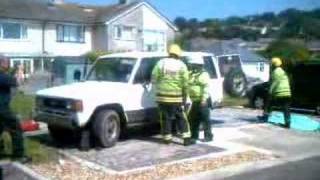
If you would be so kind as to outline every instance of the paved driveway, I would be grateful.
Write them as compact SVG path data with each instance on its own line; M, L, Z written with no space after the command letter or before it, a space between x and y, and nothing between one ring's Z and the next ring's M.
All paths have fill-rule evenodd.
M255 110L243 108L217 108L219 109L214 109L211 113L211 119L213 127L238 127L243 125L252 124L257 124L262 122L257 119L257 115L261 115L261 110Z
M106 149L97 150L93 149L88 152L82 152L77 149L72 148L70 149L65 149L64 151L79 158L105 167L105 168L117 171L123 171L170 162L198 157L215 153L219 153L227 150L226 148L219 146L215 146L215 144L198 144L193 146L187 147L182 146L182 141L176 138L174 143L170 146L161 144L161 137L158 135L150 133L146 133L143 131L150 131L150 129L141 129L140 131L134 132L133 136L126 140L121 141L114 147ZM246 109L228 108L214 109L211 114L211 119L213 128L236 127L259 122L256 117L260 112ZM223 139L227 136L220 136L220 134L215 137L218 138Z

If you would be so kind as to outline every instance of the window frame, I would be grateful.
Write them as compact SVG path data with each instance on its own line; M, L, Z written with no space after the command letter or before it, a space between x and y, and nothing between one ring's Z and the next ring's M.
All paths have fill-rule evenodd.
M134 77L133 80L133 84L139 84L150 83L151 81L153 68L157 65L156 64L162 59L166 57L156 56L158 57L147 57L141 58L139 65L139 67L138 67ZM150 65L148 70L150 71L150 78L148 82L148 79L145 77L146 73L142 72L142 70L141 69L143 65L143 62L151 61L155 60L157 61L154 63L152 68L150 68ZM141 78L142 77L144 78Z
M108 58L104 58L100 59L94 63L86 75L86 78L84 78L88 81L97 81L114 82L129 83L133 80L131 80L135 74L135 69L137 65L138 62L139 64L139 59L134 57L106 57ZM133 61L132 68L130 71L130 76L124 81L113 81L109 79L107 80L97 80L97 78L92 78L92 76L97 76L96 71L98 69L96 69L100 62L109 61L124 61L122 60L129 61ZM109 65L110 67L110 64Z
M134 41L136 40L137 28L135 26L119 25L114 25L113 28L113 39L118 40L130 41ZM131 37L126 37L124 36L126 32L125 33L125 29L130 29ZM129 30L128 31L129 33Z
M56 27L56 41L60 43L86 43L85 32L86 34L86 26L84 25L79 25L61 24L57 24ZM77 36L76 40L72 40L70 39L71 29L70 29L71 27L76 28ZM65 36L69 36L68 39L69 40L66 40ZM78 29L79 28L81 29Z
M258 62L256 68L258 72L264 72L265 70L265 63L263 62Z
M217 69L214 63L213 57L211 56L203 56L204 68L208 73L210 77L210 79L216 79L218 78L218 74Z
M143 50L147 52L158 52L165 51L166 47L167 37L165 31L161 30L144 29L142 32L143 34ZM149 33L152 33L153 35L154 36L159 37L158 35L162 36L162 40L157 40L152 43L148 42L146 39L146 38Z
M0 40L18 40L16 41L23 40L27 40L28 38L28 26L26 24L17 22L2 22L4 21L0 22ZM4 24L19 25L19 38L4 38Z

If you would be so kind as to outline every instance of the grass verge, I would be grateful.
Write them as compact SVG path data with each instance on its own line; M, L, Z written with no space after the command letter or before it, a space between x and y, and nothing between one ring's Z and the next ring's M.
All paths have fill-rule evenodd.
M16 113L22 120L24 119L31 118L32 116L33 109L35 104L35 100L34 96L26 95L20 92L19 92L12 98L11 107L14 113Z
M30 137L26 137L25 139L25 143L26 151L27 155L31 156L33 160L33 163L46 163L55 160L58 156L58 152L52 148L49 147L44 144L39 140L35 138ZM20 92L18 92L12 99L11 105L12 111L21 119L19 120L24 120L32 118L32 116L33 108L35 104L35 100L34 96L26 95ZM7 158L11 153L12 148L10 135L6 132L0 134L0 138L2 141L4 145L2 152L4 156L5 157L0 157L0 159L3 158Z
M32 138L27 137L26 136L25 141L26 154L32 158L32 163L35 164L47 163L52 161L56 161L58 158L58 152L54 149L43 144L39 141ZM12 150L11 139L9 134L5 132L5 133L2 134L2 139L4 146L4 148L2 154L4 155L4 159L8 159L10 157Z
M227 94L224 94L224 98L222 102L222 106L242 106L247 107L249 105L249 101L247 97L234 97Z

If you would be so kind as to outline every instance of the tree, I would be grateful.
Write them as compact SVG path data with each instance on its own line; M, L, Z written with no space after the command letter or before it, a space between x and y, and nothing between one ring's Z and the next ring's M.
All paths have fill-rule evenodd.
M300 40L296 40L280 39L282 40L273 41L275 42L271 43L264 53L264 55L270 59L273 57L280 57L283 61L284 65L288 68L298 62L305 61L309 60L311 56L304 42Z
M205 30L206 31L202 32L202 36L206 38L212 38L221 39L223 38L223 34L221 22L219 20L215 19L208 19L201 23L202 28L205 28Z
M241 27L237 26L227 26L229 27L225 27L223 30L223 38L225 39L229 39L241 37L243 30L242 31Z
M182 31L187 28L188 28L188 24L187 20L183 17L177 17L174 21L174 23L178 28L181 32Z
M233 16L228 18L224 21L226 25L237 25L246 23L248 21L244 18L235 16Z

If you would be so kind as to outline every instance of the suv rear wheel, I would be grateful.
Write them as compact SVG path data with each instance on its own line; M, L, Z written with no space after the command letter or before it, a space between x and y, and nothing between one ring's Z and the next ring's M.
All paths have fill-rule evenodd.
M246 78L244 74L241 70L233 69L226 75L225 82L225 88L228 93L233 96L242 97L244 96L246 92L247 84Z
M113 110L103 110L98 112L94 120L92 128L93 133L99 144L103 147L111 147L115 145L119 138L120 132L120 118L117 112Z

